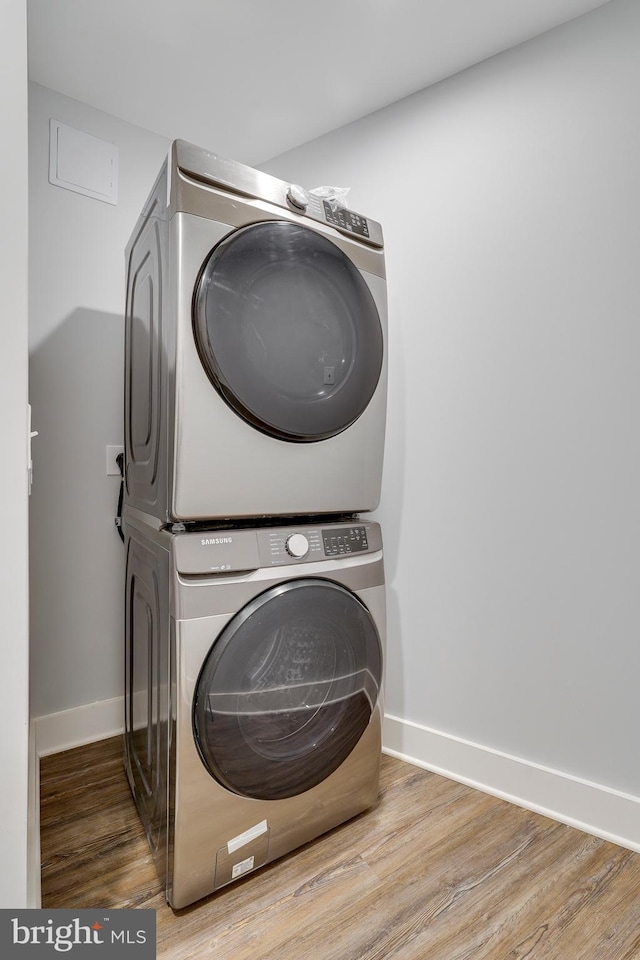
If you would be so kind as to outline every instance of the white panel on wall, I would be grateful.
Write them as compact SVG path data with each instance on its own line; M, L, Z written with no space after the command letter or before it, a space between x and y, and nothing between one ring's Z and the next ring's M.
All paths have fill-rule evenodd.
M118 172L118 148L114 144L73 128L56 120L50 119L50 145L49 178L50 183L111 204L117 204Z

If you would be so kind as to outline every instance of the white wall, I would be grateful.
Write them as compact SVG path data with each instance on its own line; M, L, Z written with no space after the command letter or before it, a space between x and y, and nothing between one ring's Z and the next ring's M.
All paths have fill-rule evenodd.
M637 287L640 139L636 120L640 86L640 7L635 0L613 0L609 5L372 116L269 162L267 170L305 184L352 184L351 205L383 222L387 246L391 321L389 427L381 519L384 525L389 586L389 638L386 707L417 759L640 847L640 765L636 760L640 609L637 589L639 524L636 496L640 478ZM40 717L98 702L115 704L122 691L122 552L112 523L118 481L104 476L104 446L121 441L123 247L168 144L164 140L36 86L30 100L31 329L32 393L38 430L32 515L33 714ZM116 209L47 184L48 119L52 117L119 144L121 197ZM566 796L556 808L540 788L555 769L565 778ZM71 716L72 734L80 739L89 710ZM602 815L595 809L608 794L621 803ZM523 783L508 789L499 779L511 760L507 778ZM477 777L470 772L484 748Z
M39 436L34 442L34 485L31 500L31 529L32 715L39 717L123 695L123 550L114 525L119 479L106 476L105 446L123 443L123 319L125 294L124 247L168 147L168 141L34 84L29 89L30 340L31 401ZM48 184L50 117L115 144L119 147L119 194L117 207Z
M0 647L2 685L0 692L1 767L4 785L0 794L0 908L29 906L27 864L28 752L28 578L27 555L27 249L27 83L26 0L5 0L0 7L0 120L2 124L3 147L0 151L0 179L3 185L2 226L0 233L0 271L2 343L3 360L0 381L0 426L2 437L2 469L0 473L0 494L4 545L0 575L0 605L2 609Z
M640 5L634 0L615 2L361 121L272 160L265 169L305 185L352 184L351 206L382 221L386 239L391 322L389 428L381 519L385 534L390 592L387 711L401 720L518 758L640 797L637 690L640 667L639 514L640 464L640 326L639 319Z

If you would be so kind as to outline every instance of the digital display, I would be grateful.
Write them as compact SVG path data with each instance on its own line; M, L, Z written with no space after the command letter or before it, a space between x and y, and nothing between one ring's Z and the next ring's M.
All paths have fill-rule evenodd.
M368 547L366 531L366 527L362 526L345 527L338 530L323 530L322 534L325 556L334 556L366 551Z
M325 200L323 202L326 222L347 231L369 238L369 233L368 224L366 218L354 213L347 209L331 203Z

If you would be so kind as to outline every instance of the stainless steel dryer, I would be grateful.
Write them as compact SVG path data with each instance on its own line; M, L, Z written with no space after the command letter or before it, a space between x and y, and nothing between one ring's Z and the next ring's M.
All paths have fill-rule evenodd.
M127 246L127 296L125 337L125 496L127 504L164 522L232 518L356 513L376 508L380 495L386 408L386 285L382 233L378 223L270 176L176 140Z
M152 529L127 510L124 523L127 555L126 626L126 765L132 791L172 907L181 908L287 853L373 805L377 800L381 743L383 648L385 633L385 592L380 527L373 522L323 523L179 533Z

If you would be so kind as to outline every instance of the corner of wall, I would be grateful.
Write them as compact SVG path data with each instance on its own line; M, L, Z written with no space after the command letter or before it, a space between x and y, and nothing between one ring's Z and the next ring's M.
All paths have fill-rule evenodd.
M383 728L383 752L555 820L634 851L640 853L640 797L632 796L492 749L397 717L386 715Z

